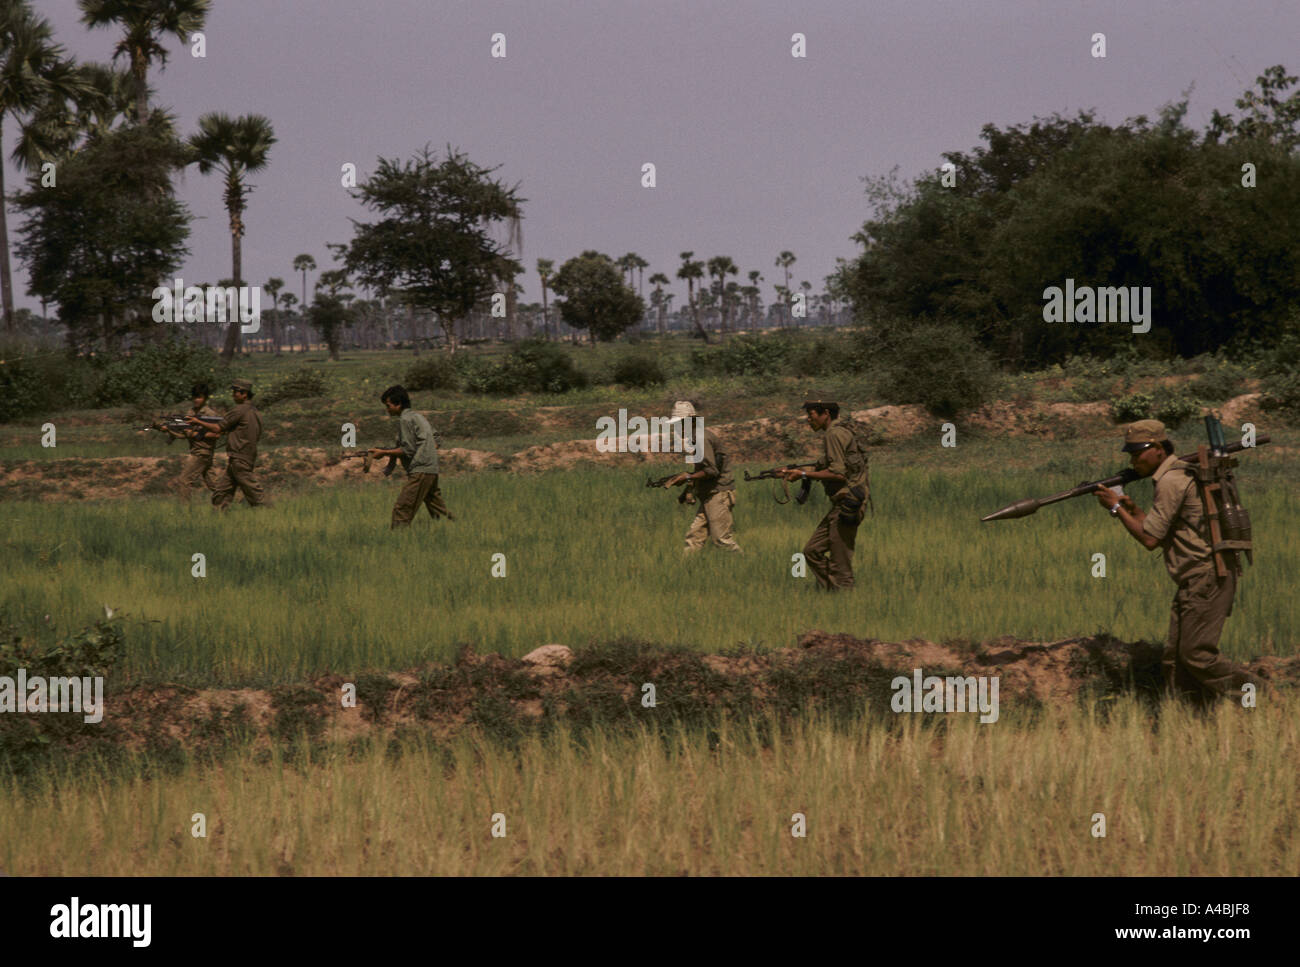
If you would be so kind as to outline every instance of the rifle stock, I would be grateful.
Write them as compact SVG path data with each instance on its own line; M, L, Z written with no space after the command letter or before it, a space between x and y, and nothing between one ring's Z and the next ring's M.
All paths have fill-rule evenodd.
M751 475L748 471L744 471L743 478L746 482L750 482L768 479L777 479L781 481L784 498L774 497L775 502L782 505L788 503L790 499L788 481L781 475L783 470L815 468L817 463L793 463L780 467L768 469ZM796 503L802 505L809 499L811 489L812 479L805 478L802 482L798 493L795 498Z

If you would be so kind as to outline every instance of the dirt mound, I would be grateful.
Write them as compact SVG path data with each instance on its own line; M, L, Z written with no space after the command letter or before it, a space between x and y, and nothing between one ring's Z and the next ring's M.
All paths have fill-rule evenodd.
M138 747L156 747L160 740L203 751L237 734L264 744L306 733L317 740L346 740L378 729L415 731L442 739L473 726L498 736L514 736L543 719L582 726L596 722L625 723L653 714L656 719L689 724L716 723L718 717L794 713L811 707L859 714L865 706L888 720L893 680L900 675L997 677L1001 713L1103 698L1136 689L1152 696L1159 685L1160 644L1087 635L1042 643L1006 637L983 642L884 641L813 631L798 638L798 647L765 653L702 654L621 642L575 653L560 644L548 644L517 660L464 648L452 665L431 665L398 673L321 676L305 684L272 689L200 690L168 685L142 686L108 698L105 728L78 736ZM1275 688L1289 691L1300 684L1300 656L1256 659L1248 666ZM646 705L647 685L654 685L654 705Z

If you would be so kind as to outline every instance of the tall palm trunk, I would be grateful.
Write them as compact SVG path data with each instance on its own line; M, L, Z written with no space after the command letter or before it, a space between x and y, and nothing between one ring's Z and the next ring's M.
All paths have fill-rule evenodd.
M15 327L7 222L7 206L5 202L4 164L0 158L0 286L2 290L4 325L7 332L12 332ZM0 118L0 144L3 139L2 120Z
M143 50L136 46L131 55L131 72L134 80L137 123L143 124L147 114L147 70L148 66Z
M242 266L242 247L241 243L242 223L238 211L232 210L230 214L230 223L232 239L232 274L235 297L232 317L229 322L221 358L229 363L239 346L241 324L239 290L241 284Z

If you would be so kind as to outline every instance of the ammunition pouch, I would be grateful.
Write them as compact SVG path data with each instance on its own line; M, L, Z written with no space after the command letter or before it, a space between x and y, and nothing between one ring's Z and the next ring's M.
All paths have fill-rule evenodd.
M847 488L836 502L839 524L858 527L864 516L867 494L865 488L858 486Z

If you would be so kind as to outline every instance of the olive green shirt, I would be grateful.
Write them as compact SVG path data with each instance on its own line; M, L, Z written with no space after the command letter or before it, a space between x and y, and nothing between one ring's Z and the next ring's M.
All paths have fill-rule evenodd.
M816 465L816 470L828 470L846 477L847 483L836 480L825 480L821 481L827 497L833 499L844 487L861 487L867 492L867 456L860 442L848 427L838 422L832 422L824 432L823 446L824 450L822 459Z
M200 439L198 435L198 428L191 428L195 431L193 435L188 437L189 453L196 456L211 456L214 450L218 438L211 431L207 431ZM213 422L221 421L221 416L207 404L201 408L196 409L192 405L186 415Z
M693 464L688 463L689 473L704 472L705 476L690 483L697 498L705 499L719 492L734 490L734 477L731 470L729 456L724 450L716 434L706 428L700 454L700 460Z
M1194 474L1171 454L1159 466L1152 477L1155 489L1153 505L1143 521L1143 531L1159 541L1169 575L1178 585L1214 564L1208 524Z
M400 415L395 446L403 450L403 456L399 458L408 475L419 474L438 474L437 441L433 430L427 418L407 407Z
M227 434L227 452L229 457L246 461L250 464L255 462L257 454L257 446L263 427L261 416L250 400L233 407L219 423L221 430Z

